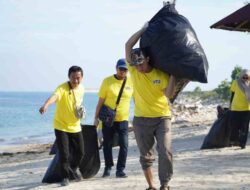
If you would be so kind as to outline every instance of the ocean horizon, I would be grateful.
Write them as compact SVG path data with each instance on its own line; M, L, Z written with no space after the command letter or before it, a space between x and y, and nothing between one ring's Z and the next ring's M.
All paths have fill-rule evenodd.
M38 110L52 93L53 92L5 92L1 91L0 94L0 145L32 144L40 144L51 143L55 140L53 124L53 120L55 109L55 104L51 105L48 110L44 115L41 115ZM98 101L97 91L91 90L92 91L87 90L84 97L83 104L86 109L86 118L81 121L82 124L88 124L92 125L94 117L96 105ZM133 105L131 101L131 114ZM130 113L130 117L132 116Z

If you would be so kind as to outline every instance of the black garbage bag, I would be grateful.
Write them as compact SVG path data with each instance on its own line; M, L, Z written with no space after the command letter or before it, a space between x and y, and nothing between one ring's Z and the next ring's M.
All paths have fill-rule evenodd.
M97 134L95 126L91 125L82 125L82 131L84 142L84 156L80 164L79 169L83 178L90 178L97 174L100 168L100 159L98 146L97 141ZM60 164L59 159L59 154L56 147L56 146L54 142L55 147L56 148L52 151L57 153L56 154L53 159L46 172L43 179L42 180L43 183L54 183L59 182L62 180ZM72 180L76 179L76 176L75 176L73 171L70 171L70 180ZM72 158L73 154L71 152L70 162L72 162Z
M173 103L175 99L176 99L178 95L184 88L187 84L188 84L189 80L185 79L176 78L176 82L174 92L172 97L170 98L169 99L171 103Z
M82 127L82 131L84 142L85 154L80 164L80 166L79 168L83 178L90 178L96 175L98 172L100 168L101 163L100 160L99 152L97 135L96 128L94 125L83 125Z
M227 109L226 109L222 112L220 112L220 108L219 106L217 107L218 113L218 119L215 121L206 137L205 138L203 143L201 147L201 149L206 149L219 148L228 147L230 144L230 140L231 132L229 124L229 117L230 111Z
M55 155L57 151L57 145L55 140L50 150L49 155Z
M61 171L59 158L59 154L57 151L56 154L53 159L48 168L42 180L42 183L54 183L61 182L63 178L61 174ZM72 180L76 179L76 176L75 176L73 171L72 170L68 171L70 172L70 180Z
M140 41L140 47L144 53L150 57L150 63L154 67L159 69L178 78L192 81L196 81L204 83L207 83L207 78L208 64L206 56L198 40L195 32L188 20L177 12L174 4L170 4L165 6L149 21L149 25L146 31L142 35Z

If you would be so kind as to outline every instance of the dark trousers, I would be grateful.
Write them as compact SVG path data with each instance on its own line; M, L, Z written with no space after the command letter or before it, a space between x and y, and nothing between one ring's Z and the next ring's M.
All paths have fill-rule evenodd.
M118 159L117 164L117 171L122 171L125 169L127 156L128 146L128 121L123 121L119 122L114 122L113 126L112 127L108 127L104 125L103 126L102 130L103 134L103 148L105 163L105 167L111 167L114 165L113 160L113 156L112 151L114 134L117 133L119 137L119 139L118 143L120 148L119 151Z
M70 133L58 130L55 129L55 131L56 141L59 153L59 157L61 166L62 177L65 178L69 178L70 176L70 171L75 172L80 163L82 158L84 154L84 146L82 132L76 133Z
M229 122L231 133L230 141L235 142L239 142L239 144L241 147L245 147L247 141L249 128L250 115L250 111L231 111L230 113L230 117Z

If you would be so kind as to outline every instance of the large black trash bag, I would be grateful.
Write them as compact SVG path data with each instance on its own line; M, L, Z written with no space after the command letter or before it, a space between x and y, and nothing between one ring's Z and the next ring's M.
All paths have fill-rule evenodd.
M96 128L94 125L83 125L82 127L82 131L84 142L85 155L84 156L80 164L80 166L79 168L83 178L90 178L96 175L98 172L100 168L101 163L100 160L99 152L97 135Z
M80 164L79 169L83 178L90 178L97 174L100 168L100 159L98 146L97 141L97 134L95 126L89 125L82 125L82 131L84 142L84 156ZM45 174L45 175L42 181L44 183L54 183L59 182L62 180L60 164L59 159L59 154L56 147L55 142L54 144L55 148L54 148L53 152L57 152L53 159ZM70 180L72 180L76 179L76 176L75 176L73 171L70 171ZM72 160L73 153L70 153L70 163Z
M217 107L218 115L218 119L215 121L206 137L205 138L203 143L201 147L201 149L204 149L221 148L230 146L230 138L231 132L229 122L229 117L230 111L227 109L223 109L222 111L220 106Z
M50 150L49 155L55 155L57 151L57 145L55 140Z
M175 9L175 4L170 4L165 6L150 20L149 25L147 29L142 35L140 41L140 47L144 53L150 57L150 63L154 67L159 69L178 78L207 83L207 79L208 63L204 52L191 25L187 19L183 16L178 14L178 13Z
M175 86L174 90L173 95L170 99L169 97L170 102L173 103L175 99L176 99L178 95L184 88L187 84L188 84L189 80L185 79L176 78Z
M55 155L46 172L42 180L42 183L54 183L61 182L63 178L61 174L61 171L59 159L59 155L58 151L56 151L56 155ZM76 179L76 177L73 172L72 170L68 171L70 172L70 180L72 180Z

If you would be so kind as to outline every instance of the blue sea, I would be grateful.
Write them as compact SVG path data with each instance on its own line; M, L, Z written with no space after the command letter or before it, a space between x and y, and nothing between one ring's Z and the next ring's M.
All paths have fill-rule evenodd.
M44 115L41 115L38 110L42 106L44 102L51 94L51 92L0 92L0 146L3 145L19 144L34 143L51 143L55 140L53 126L53 118L55 109L55 105L51 105L48 110ZM87 92L84 97L84 104L87 113L86 118L81 122L84 124L93 124L93 120L95 112L96 105L98 101L97 93L93 93ZM133 113L133 105L131 101L131 113ZM129 115L132 117L132 114Z

